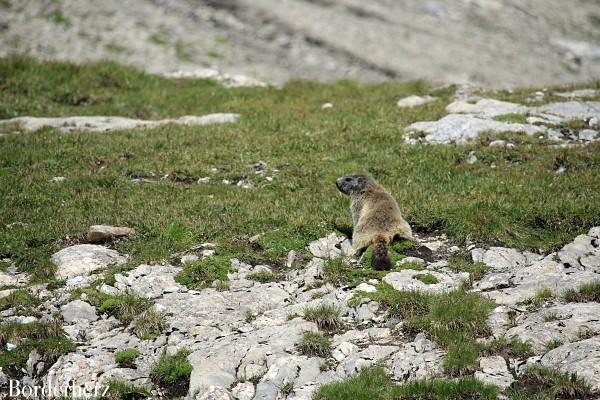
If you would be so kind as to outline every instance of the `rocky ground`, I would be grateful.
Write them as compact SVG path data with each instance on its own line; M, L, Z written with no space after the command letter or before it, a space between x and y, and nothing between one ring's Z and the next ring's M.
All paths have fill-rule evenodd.
M350 302L357 293L375 291L380 281L370 280L355 287L333 285L324 281L323 266L329 259L344 258L354 266L356 262L347 238L333 233L306 246L310 256L306 265L295 256L304 249L289 252L287 269L281 281L264 283L248 279L249 275L258 271L273 271L270 265L252 265L232 259L228 287L191 290L173 280L185 264L203 257L212 257L212 244L207 243L184 255L175 264L141 265L124 273L115 275L113 284L99 283L104 267L126 262L126 257L102 245L84 244L65 248L54 255L58 277L66 279L66 286L52 290L43 285L28 286L27 290L43 300L36 316L23 315L16 309L8 309L1 313L4 320L27 322L48 319L58 313L64 330L77 345L76 350L59 358L54 365L46 366L31 352L27 363L26 380L60 384L91 385L115 380L150 386L149 370L163 351L173 354L182 349L190 350L189 361L193 367L188 392L189 399L309 399L316 388L325 383L353 376L363 367L383 364L397 382L443 375L442 360L445 352L422 334L414 336L403 332L403 321L387 316L385 308L377 302L366 299ZM418 263L425 267L388 273L380 280L397 289L438 293L457 288L469 275L448 269L448 258L454 254L469 251L473 262L483 262L488 268L471 289L493 299L497 305L487 320L494 337L515 337L532 345L534 356L523 359L495 356L481 358L475 376L485 382L507 388L527 365L538 364L576 373L587 380L595 389L600 389L599 364L594 361L600 354L600 303L569 303L557 296L566 290L600 279L600 227L595 227L554 253L538 254L500 247L453 246L443 237L418 237L419 245L428 250L427 260L414 257L400 262ZM152 340L142 340L127 326L95 309L89 302L85 293L74 299L70 294L76 289L91 286L111 295L129 293L151 300L153 309L165 316L167 325L162 333ZM300 354L297 345L305 331L319 331L317 324L304 318L306 310L324 304L340 309L343 324L332 337L332 351L329 357L312 357ZM132 369L115 365L115 351L135 347L140 353ZM2 285L23 286L28 279L9 270L0 276ZM527 305L543 289L553 293L534 307ZM426 284L416 277L428 273L437 277L437 283ZM557 343L551 350L547 343Z
M600 101L585 101L585 98L594 97L599 93L595 90L587 89L568 92L558 92L551 95L568 101L552 102L539 106L530 106L487 98L471 94L461 99L460 96L446 107L447 115L437 121L421 121L412 124L405 129L412 135L407 138L409 143L451 144L465 144L475 141L480 134L488 133L497 134L522 132L528 136L547 140L558 146L569 146L588 143L599 139L598 131L600 112ZM423 97L414 96L399 100L398 105L402 107L409 107L419 104L425 104L437 100L430 96ZM572 130L556 128L571 121L584 121L585 123L577 129ZM494 140L489 143L490 146L515 146L508 140ZM538 92L529 101L534 102L543 100L547 94L543 92Z
M59 59L81 62L89 60L109 59L138 66L153 72L169 73L176 71L193 72L200 75L217 74L211 67L232 74L244 74L277 83L296 78L324 80L347 78L369 81L421 78L436 82L471 82L490 87L533 86L589 81L600 76L600 8L595 1L579 0L566 3L560 0L475 0L397 1L379 0L366 3L354 0L310 1L306 0L216 1L172 0L149 0L105 1L99 4L74 0L15 1L5 0L0 3L0 55L27 54L48 59Z

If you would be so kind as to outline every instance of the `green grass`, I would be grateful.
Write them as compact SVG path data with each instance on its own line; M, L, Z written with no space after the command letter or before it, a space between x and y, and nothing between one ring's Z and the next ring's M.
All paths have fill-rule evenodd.
M156 363L152 367L150 373L150 377L153 382L162 387L170 397L185 395L188 389L190 376L192 371L192 367L187 358L190 352L183 349L171 356L164 352Z
M600 302L600 281L596 281L584 284L583 284L576 289L567 289L563 294L563 298L568 302Z
M175 281L191 289L201 289L211 287L214 281L224 282L228 281L227 273L231 270L231 264L230 257L214 255L195 262L186 264L181 272L178 273L175 277Z
M60 10L54 10L46 15L46 19L57 25L62 26L66 28L70 27L72 24L69 18L63 14Z
M149 37L149 41L157 45L164 46L168 44L168 38L163 34L159 33L155 33Z
M512 358L525 359L534 355L531 344L520 340L516 338L512 338L500 337L484 343L480 344L480 355L483 356L500 355L507 359Z
M555 339L551 339L553 340L548 341L545 345L547 351L550 351L563 345L563 343L561 340Z
M135 368L135 360L140 356L140 352L136 349L130 348L125 349L115 353L115 361L119 367L124 368Z
M600 89L600 82L588 82L586 83L578 83L555 88L547 88L550 90L542 90L542 88L520 88L508 90L492 91L485 93L486 96L500 100L518 103L532 106L554 102L563 102L568 99L555 95L554 92L567 92L579 89ZM539 91L544 91L545 95L541 101L530 101L532 95ZM596 101L600 100L600 94L593 97L584 99L587 101Z
M479 294L466 292L461 289L446 293L436 295L417 292L398 291L386 284L380 284L375 293L365 293L364 296L380 302L386 307L389 315L402 318L404 322L404 329L409 333L425 332L431 339L447 350L447 354L442 362L445 370L450 376L460 376L472 373L477 368L477 359L481 349L480 345L475 342L475 338L488 336L491 332L486 322L489 313L493 307L493 302Z
M499 115L495 117L494 116L494 120L503 122L518 123L523 124L527 123L527 115L523 114L505 114L503 115Z
M364 371L355 377L341 382L336 382L322 386L314 393L313 400L462 400L467 399L490 400L497 399L497 387L485 384L471 377L467 377L455 380L437 379L415 381L401 385L396 384L388 377L383 368L372 368Z
M328 357L331 355L331 343L330 339L326 336L320 333L316 332L305 332L300 341L295 345L301 354L309 356Z
M9 376L17 378L23 375L30 352L35 349L41 355L41 361L45 362L45 367L48 368L62 355L75 350L75 344L67 338L62 328L61 322L57 319L46 322L34 322L25 324L15 323L0 324L0 369ZM16 345L15 349L9 350L6 348L7 342Z
M258 313L251 310L246 310L244 314L244 319L246 323L250 323L255 320L258 316L259 315Z
M471 283L474 281L480 280L489 268L487 265L481 262L473 263L471 257L470 253L463 253L459 254L453 255L448 259L449 267L452 271L456 273L461 272L466 272L470 274L470 279Z
M596 399L598 394L593 391L588 383L583 379L574 374L560 372L549 368L535 366L527 368L525 371L511 387L507 394L511 400L523 400L527 399L546 400L573 399L586 400Z
M371 279L376 279L380 280L390 272L408 269L423 270L424 266L418 263L406 263L399 266L392 266L391 271L377 271L372 268L370 259L371 249L369 248L363 257L363 263L355 267L342 258L330 259L325 261L323 272L324 281L337 286L346 285L354 287ZM400 260L403 256L398 255L394 256L394 252L390 251L391 259Z
M144 299L132 293L117 295L112 295L101 292L97 288L89 287L91 288L76 289L71 292L71 299L79 299L82 294L86 294L88 302L96 307L98 314L107 314L115 317L125 325L131 323L134 319L138 317L151 306L152 302L148 299Z
M428 273L426 274L421 274L414 276L414 278L426 284L435 284L439 283L439 279L433 275Z
M98 314L106 313L115 317L125 325L127 325L143 312L150 307L151 303L149 300L140 298L139 296L132 294L125 294L123 295L105 295L97 310Z
M7 296L0 298L0 311L6 310L10 308L14 308L19 313L24 313L29 315L34 314L38 314L35 308L41 301L37 298L31 294L25 289L20 289L12 292Z
M533 311L538 309L547 301L554 298L555 294L550 289L546 288L541 288L543 289L538 289L535 293L533 297L526 299L522 303L528 306L528 310Z
M288 226L284 225L266 232L258 238L256 245L262 253L264 257L272 259L283 258L292 250L300 250L310 241L318 237L321 231L320 229L306 226Z
M107 390L106 395L101 398L107 400L139 400L146 399L151 397L151 392L146 388L134 385L126 382L114 381L109 381Z
M163 313L151 309L146 311L137 318L135 319L133 329L134 333L140 338L144 340L152 340L158 337L168 326Z
M36 280L49 280L54 272L49 256L97 222L135 228L136 239L115 243L116 250L132 255L132 264L165 260L199 242L217 242L224 257L241 253L259 259L274 259L283 265L288 249L301 250L307 243L341 227L352 226L347 199L337 192L334 179L353 171L370 173L395 196L405 217L417 233L441 232L458 244L468 241L550 251L600 223L596 205L600 202L600 142L572 149L557 149L540 146L478 149L478 158L486 161L470 165L463 163L470 146L409 146L403 142L402 128L417 120L434 120L444 116L451 91L442 92L440 101L413 109L398 109L395 104L398 97L431 93L431 86L421 82L368 85L345 81L327 84L293 81L281 88L250 88L226 89L216 82L192 79L170 80L109 62L79 65L55 62L39 62L26 58L0 59L0 118L23 116L116 115L135 118L155 119L233 111L243 116L238 123L199 127L170 125L148 130L135 129L108 133L75 133L63 136L51 130L0 137L0 246L0 254L14 260L20 270L33 273ZM256 185L250 190L218 183L223 179L235 180L244 176ZM265 160L272 183L253 173L250 163ZM262 237L256 247L244 238L279 228L281 232ZM153 183L131 184L132 176L157 176ZM568 173L554 174L556 161L568 160ZM319 109L325 100L337 104L333 114ZM211 176L212 184L200 185L192 183L203 176ZM58 184L51 182L52 177L61 175L68 179Z
M330 332L338 331L343 325L341 318L341 313L340 309L333 305L324 303L314 307L307 307L303 313L306 320L316 323L319 329Z
M265 270L260 271L252 273L247 275L245 279L251 280L262 283L276 282L281 280L283 278L282 275Z
M560 318L557 313L547 313L549 314L545 314L543 317L544 322L552 322L560 319Z

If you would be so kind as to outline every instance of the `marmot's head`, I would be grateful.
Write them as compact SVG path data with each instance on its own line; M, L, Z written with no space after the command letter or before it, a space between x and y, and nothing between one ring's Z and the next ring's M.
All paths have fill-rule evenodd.
M366 175L360 174L354 174L350 175L344 176L336 180L336 185L339 190L343 193L347 195L351 195L358 194L363 190L368 183L373 182L373 179Z

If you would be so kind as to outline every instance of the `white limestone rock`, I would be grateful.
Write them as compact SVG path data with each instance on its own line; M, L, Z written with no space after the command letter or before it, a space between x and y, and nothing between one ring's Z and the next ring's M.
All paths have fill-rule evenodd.
M452 143L461 144L467 144L469 140L476 138L480 133L487 132L501 133L510 132L523 132L529 135L545 133L546 128L534 125L504 122L486 119L471 115L464 114L450 114L437 121L429 121L417 122L412 124L405 129L409 132L424 132L426 135L423 141L433 144L448 144Z
M416 337L414 342L404 344L401 350L392 355L391 359L387 363L389 370L395 379L403 383L408 381L439 376L443 374L443 369L441 363L444 353L438 349L434 343L426 339L424 335L421 333Z
M582 329L589 330L593 332L600 332L600 303L569 303L541 309L533 313L521 315L517 319L517 326L510 329L506 332L507 337L512 337L516 336L523 341L531 344L533 349L537 353L543 353L546 349L546 344L553 340L557 340L563 343L566 343L579 340L579 335Z
M479 360L481 371L475 371L475 378L476 378L487 384L498 386L502 389L508 388L515 380L512 374L509 370L506 362L504 358L500 356L492 356L488 357L484 357Z
M20 117L4 120L0 120L0 126L4 124L19 124L24 131L36 131L45 127L50 127L58 129L61 133L69 133L75 131L106 132L116 130L139 128L149 128L161 126L167 124L191 125L200 126L204 125L235 122L239 118L239 114L223 113L215 113L202 116L185 116L175 119L149 120L143 120L112 116L85 116L63 117L49 118L51 117Z
M391 285L394 289L402 291L420 291L428 293L444 293L458 288L463 280L469 279L469 274L464 272L458 273L445 273L433 271L420 271L409 269L388 273L382 280ZM426 274L433 275L438 281L438 283L432 284L427 284L416 278Z
M78 321L94 321L98 319L95 308L88 303L80 300L74 300L61 307L61 311L64 321L68 323L72 323Z
M82 244L65 248L52 255L52 261L57 265L56 278L61 279L69 278L81 275L86 275L97 270L103 269L112 265L125 263L127 258L121 255L116 251L100 245Z
M411 108L426 104L437 100L436 98L428 95L422 96L418 96L415 95L411 96L405 97L397 101L397 106L400 108Z
M355 254L349 239L331 232L326 237L313 241L308 244L308 250L316 257L324 259L331 258L337 258L341 256L351 256Z

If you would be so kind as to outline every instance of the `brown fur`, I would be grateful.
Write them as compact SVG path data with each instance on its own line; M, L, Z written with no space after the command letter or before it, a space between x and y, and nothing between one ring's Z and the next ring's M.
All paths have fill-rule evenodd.
M411 227L403 218L395 200L386 190L371 178L364 175L350 175L338 179L336 183L340 191L350 196L350 206L354 224L352 242L354 249L362 253L369 245L374 245L373 259L372 263L375 269L389 269L391 265L387 249L390 242L397 237L413 240Z

